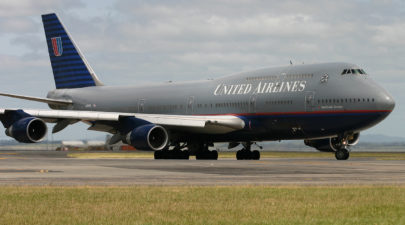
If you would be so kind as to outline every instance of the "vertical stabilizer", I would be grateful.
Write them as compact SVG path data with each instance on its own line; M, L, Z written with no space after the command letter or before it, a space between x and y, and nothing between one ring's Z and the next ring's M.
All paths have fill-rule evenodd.
M50 14L42 15L42 19L44 27L48 49L53 72L56 86L57 89L70 88L77 88L102 85L98 78L74 41L61 22L56 14Z

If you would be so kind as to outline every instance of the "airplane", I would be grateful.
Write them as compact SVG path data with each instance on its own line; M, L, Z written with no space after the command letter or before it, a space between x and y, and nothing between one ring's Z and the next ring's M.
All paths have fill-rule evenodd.
M56 133L77 122L89 123L89 130L101 131L112 134L109 145L121 141L138 149L154 151L154 159L189 159L190 155L195 155L197 159L218 159L218 151L208 149L215 143L228 143L228 148L243 147L236 154L236 160L260 160L260 152L250 147L258 141L304 140L305 144L320 151L334 152L336 160L348 160L352 146L359 142L360 132L373 126L385 119L394 109L395 103L391 95L379 85L359 66L349 63L331 63L296 65L267 68L233 74L215 79L186 82L173 82L140 86L107 86L101 82L68 32L55 13L42 15L46 38L56 89L49 91L46 98L0 93L4 96L49 104L50 109L0 109L0 119L6 129L6 134L22 143L34 143L42 141L47 133L46 123L55 123L52 132Z

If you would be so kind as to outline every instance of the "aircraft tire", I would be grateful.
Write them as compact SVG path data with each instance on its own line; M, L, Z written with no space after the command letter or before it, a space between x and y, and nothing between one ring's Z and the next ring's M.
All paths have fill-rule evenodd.
M253 158L252 156L253 156L252 152L244 149L237 151L236 156L237 160L249 160Z
M189 158L190 154L188 150L184 150L182 151L182 155L181 159L189 160Z
M218 152L215 150L211 151L201 151L196 153L196 159L199 160L217 160L218 156Z
M216 150L212 150L211 153L211 159L213 160L217 160L218 158L218 152Z
M236 159L239 160L243 160L244 158L243 157L243 153L240 149L239 151L237 151L236 155Z
M253 150L255 151L252 151L251 155L253 156L251 158L254 160L260 160L260 152L258 150Z
M155 151L154 153L154 157L155 161L157 159L162 159L163 157L162 152L160 149L159 151Z
M236 159L239 160L259 160L260 158L260 152L257 150L252 151L244 150L238 150L236 154Z
M159 151L155 151L154 154L154 158L155 160L160 159L183 159L188 160L189 158L189 151L185 150L184 151L178 150L161 150Z
M348 150L344 148L342 149L338 149L335 153L335 158L338 160L347 160L349 158L350 154Z

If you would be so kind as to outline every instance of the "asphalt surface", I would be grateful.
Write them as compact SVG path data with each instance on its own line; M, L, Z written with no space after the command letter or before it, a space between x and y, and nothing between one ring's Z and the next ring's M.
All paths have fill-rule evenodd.
M398 184L405 185L405 160L380 160L372 158L352 158L346 161L336 161L332 154L330 158L270 158L257 161L238 161L234 159L221 159L216 161L190 160L164 160L142 159L79 159L66 157L67 152L43 151L0 151L0 185L49 185L64 186L87 185L110 185L114 186L125 185L346 185L350 184L359 185L387 185Z

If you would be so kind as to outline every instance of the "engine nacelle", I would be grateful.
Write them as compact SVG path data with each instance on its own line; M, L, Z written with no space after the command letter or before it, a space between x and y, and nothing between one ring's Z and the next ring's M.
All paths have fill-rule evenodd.
M356 145L359 141L359 137L360 135L358 132L347 137L347 141L346 143L342 143L342 139L337 138L339 137L321 139L313 140L304 140L304 143L308 146L315 148L320 151L325 152L334 152L341 148L343 144L343 146L348 146L346 145L352 146Z
M166 129L158 125L152 124L148 124L137 127L127 134L125 141L129 144L137 149L146 150L152 150L156 151L164 149L167 146L169 138Z
M356 133L348 137L348 145L352 146L356 145L359 141L360 135L360 133Z
M308 140L304 140L305 145L312 147L322 152L333 152L335 151L334 148L331 147L331 139L329 138L325 138L327 139Z
M47 127L44 121L38 118L34 117L25 117L15 122L9 127L6 130L6 135L12 137L16 140L23 143L36 143L42 141L45 137L47 133Z

